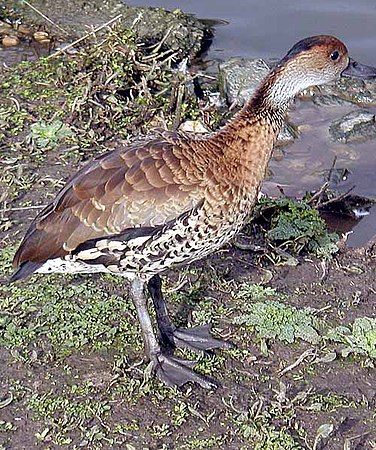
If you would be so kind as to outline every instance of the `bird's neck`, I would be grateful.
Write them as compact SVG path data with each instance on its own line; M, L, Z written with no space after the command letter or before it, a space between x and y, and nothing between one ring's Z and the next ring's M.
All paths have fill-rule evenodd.
M292 99L280 96L279 91L276 87L272 72L264 81L254 95L243 108L219 133L220 140L224 143L222 147L226 149L224 156L229 165L238 167L238 172L236 176L240 183L259 185L265 176L266 169L272 153L273 147L283 124L287 109Z

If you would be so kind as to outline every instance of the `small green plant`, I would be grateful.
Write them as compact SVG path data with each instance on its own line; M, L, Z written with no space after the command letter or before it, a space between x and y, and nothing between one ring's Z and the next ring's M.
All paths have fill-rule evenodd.
M255 445L254 450L281 450L279 449L288 450L303 450L303 447L295 440L287 429L283 428L278 430L273 426L269 428L265 428L265 430L261 440Z
M263 301L270 298L277 298L281 299L286 298L286 296L277 292L274 288L262 286L261 284L255 284L245 283L240 286L235 298L242 299L248 299L254 301Z
M73 134L72 130L65 124L59 120L54 120L53 122L49 123L42 121L31 125L31 132L28 137L28 140L33 143L34 147L41 149L52 146L56 146L57 144L65 138Z
M346 396L335 393L329 392L324 393L315 393L310 396L306 407L310 410L318 412L321 411L325 411L334 412L340 409L347 408L357 408L357 402L346 397Z
M221 435L212 435L211 437L202 439L191 437L189 441L176 448L179 450L198 450L200 449L205 450L212 449L225 448L224 443L225 437Z
M374 318L364 317L355 319L354 323L348 327L340 326L330 330L328 333L328 338L337 342L339 342L345 345L341 352L342 356L347 357L350 353L365 355L372 359L376 359L376 319Z
M285 198L273 200L271 199L264 199L260 202L259 209L259 213L267 222L266 228L269 230L266 234L266 238L273 246L296 255L308 252L313 253L321 257L328 258L339 250L335 243L339 237L334 233L328 233L325 221L320 216L317 210L312 208L304 201L296 201Z
M236 414L232 415L231 419L236 426L236 432L248 443L253 445L241 447L242 449L251 448L255 450L304 450L300 444L298 437L302 438L302 431L297 427L293 435L291 429L288 425L289 418L292 411L288 411L286 407L281 415L281 399L276 393L273 403L258 401L241 411L235 409Z
M265 339L277 339L287 342L292 343L297 339L302 339L313 344L317 344L321 339L320 335L318 331L321 327L321 321L315 317L312 310L307 308L301 310L293 306L285 304L277 300L267 299L270 297L279 297L275 290L270 288L263 288L259 285L244 285L238 294L238 298L252 300L256 298L263 301L249 302L244 302L242 306L243 314L236 317L233 320L235 324L244 325L255 330L260 338Z

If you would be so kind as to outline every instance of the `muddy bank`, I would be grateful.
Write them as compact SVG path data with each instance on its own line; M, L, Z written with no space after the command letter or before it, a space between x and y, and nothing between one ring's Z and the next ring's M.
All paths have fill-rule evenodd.
M198 370L221 381L223 388L209 393L196 387L179 390L169 389L144 375L145 364L142 360L142 348L134 310L118 281L101 277L68 279L61 277L47 280L41 277L7 290L3 289L0 335L2 364L0 368L1 444L6 448L29 448L36 445L45 448L172 448L176 449L217 448L229 449L240 448L301 450L316 448L372 450L376 441L374 417L375 398L374 371L371 353L375 351L374 331L361 335L353 329L355 323L375 316L375 253L363 250L346 250L324 267L320 261L305 261L296 267L256 267L253 253L228 248L195 266L171 273L163 280L167 284L170 309L179 325L195 326L209 321L214 324L215 332L236 344L235 349L199 358ZM2 267L9 272L9 260L2 255ZM182 357L194 357L188 352L183 352ZM256 321L252 311L257 311Z

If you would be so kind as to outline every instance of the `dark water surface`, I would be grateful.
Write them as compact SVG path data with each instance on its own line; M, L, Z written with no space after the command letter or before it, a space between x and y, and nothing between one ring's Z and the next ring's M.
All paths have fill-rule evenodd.
M213 43L207 55L208 59L225 59L235 56L247 57L281 58L293 44L302 38L318 34L332 34L344 41L354 59L369 65L376 65L376 0L304 0L294 1L268 0L262 2L258 0L192 0L188 1L176 0L130 0L127 4L143 6L158 6L173 10L178 8L201 18L226 20L229 24L217 26ZM329 126L331 121L339 118L357 107L348 106L331 106L319 108L310 102L297 102L290 113L290 117L295 124L301 126L299 139L292 145L286 148L284 157L271 161L272 182L283 186L286 194L299 196L307 190L318 189L324 181L321 173L331 167L334 157L337 156L337 167L350 169L350 173L346 181L339 188L344 191L355 184L355 194L376 198L376 140L360 144L340 144L332 141L329 135ZM355 225L354 232L349 238L349 245L362 245L376 233L376 206L370 215L365 217ZM376 106L368 108L376 113Z
M200 18L220 19L227 21L227 25L217 27L216 34L211 50L210 56L216 56L226 58L233 56L270 58L283 56L290 47L300 39L311 35L322 34L331 34L335 35L346 43L353 57L365 63L376 65L376 0L268 0L264 1L256 0L145 0L127 0L126 4L142 6L158 6L173 10L178 8L186 12L194 14Z

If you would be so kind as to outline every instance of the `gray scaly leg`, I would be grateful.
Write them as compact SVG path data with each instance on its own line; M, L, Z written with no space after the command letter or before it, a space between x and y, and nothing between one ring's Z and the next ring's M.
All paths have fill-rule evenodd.
M210 325L208 324L187 329L177 328L173 325L168 315L166 304L161 289L161 281L159 275L154 275L148 283L148 289L153 301L156 313L158 326L162 342L165 346L170 347L187 348L196 352L203 352L217 348L227 349L234 347L231 343L213 338L210 333Z
M139 321L141 326L142 334L145 346L145 353L153 364L153 368L159 378L166 384L170 386L181 386L188 382L194 382L200 384L203 388L212 389L217 387L216 383L199 374L195 373L192 369L196 363L191 361L184 361L164 353L159 344L156 338L147 308L147 301L144 290L144 283L141 279L137 278L131 282L130 289L130 294L136 308Z

